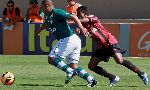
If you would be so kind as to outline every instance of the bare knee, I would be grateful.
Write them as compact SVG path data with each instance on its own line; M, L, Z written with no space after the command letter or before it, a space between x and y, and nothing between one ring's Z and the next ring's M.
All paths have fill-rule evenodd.
M92 57L88 65L88 67L91 71L95 66L97 66L100 61L101 61L100 58L94 57Z
M88 67L90 70L93 70L94 67L98 65L96 64L92 64L94 63L89 62Z
M88 67L92 72L94 67L94 66L88 66Z
M72 63L68 65L70 66L69 67L73 68L74 69L78 67L78 64L76 63Z
M115 62L118 64L122 64L122 62L118 61Z
M116 63L122 65L123 61L125 60L121 59L115 59Z
M117 64L122 64L123 62L123 58L121 53L115 53L115 55L113 57Z
M53 58L52 57L48 57L48 63L51 64L52 64Z

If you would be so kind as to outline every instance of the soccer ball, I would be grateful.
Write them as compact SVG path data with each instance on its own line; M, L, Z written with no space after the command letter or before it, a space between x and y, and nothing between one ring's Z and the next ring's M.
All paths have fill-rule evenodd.
M1 82L5 85L12 85L13 84L15 80L15 76L10 72L6 72L2 74L1 78Z

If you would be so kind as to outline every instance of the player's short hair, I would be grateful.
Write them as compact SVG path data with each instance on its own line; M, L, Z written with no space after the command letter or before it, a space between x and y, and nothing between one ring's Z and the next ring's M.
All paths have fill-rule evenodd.
M80 12L87 14L89 14L88 11L87 7L85 6L80 6L79 8L78 6L77 13Z

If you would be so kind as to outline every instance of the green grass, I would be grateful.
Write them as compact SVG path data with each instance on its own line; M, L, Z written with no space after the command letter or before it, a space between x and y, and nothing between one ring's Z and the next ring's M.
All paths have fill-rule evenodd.
M7 86L0 83L0 90L93 90L91 89L96 90L150 90L150 85L145 86L142 81L136 74L122 66L116 64L114 60L110 60L108 63L102 62L103 63L99 64L112 73L119 76L121 78L119 82L113 87L108 86L109 80L90 71L87 67L90 57L82 57L81 56L79 65L81 66L97 78L98 82L99 82L95 87L91 88L86 87L87 82L84 80L78 77L77 76L73 78L72 82L68 85L65 85L64 82L66 75L65 73L52 66L47 63L47 56L42 56L44 55L39 56L33 55L29 56L23 55L25 56L19 55L1 55L0 58L0 74L1 74L7 71L12 72L15 76L16 79L14 84L11 86ZM126 58L128 59L142 70L146 72L147 72L148 75L150 75L150 58L144 58L140 59L132 58Z

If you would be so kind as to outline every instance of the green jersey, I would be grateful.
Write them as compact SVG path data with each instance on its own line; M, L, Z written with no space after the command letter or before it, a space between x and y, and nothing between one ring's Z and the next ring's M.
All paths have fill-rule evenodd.
M45 17L45 24L48 25L48 29L57 39L57 40L65 38L70 36L74 34L75 33L70 27L67 21L67 19L71 18L70 17L70 14L65 12L64 10L53 8L55 9L51 9L53 10L46 16Z

